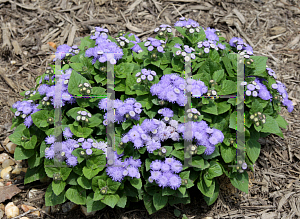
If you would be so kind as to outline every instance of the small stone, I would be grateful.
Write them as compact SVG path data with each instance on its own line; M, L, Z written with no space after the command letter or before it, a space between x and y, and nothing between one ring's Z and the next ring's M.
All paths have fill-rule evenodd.
M28 198L30 199L36 197L39 193L40 195L41 191L33 188L34 189L31 189L28 193Z
M7 181L5 185L8 186L12 184L13 183L9 181L8 183Z
M4 151L4 149L0 144L0 152Z
M7 153L4 153L0 154L0 164L2 164L5 160L9 159L9 155Z
M1 178L5 179L7 179L5 180L10 179L10 172L12 169L12 167L10 166L8 167L7 167L1 171Z
M11 218L15 217L19 215L19 208L16 206L15 206L13 202L8 203L5 207L5 213L7 217L7 218Z
M3 203L0 203L0 209L3 211L5 211L5 207Z
M22 217L19 219L30 219L27 217Z
M0 182L0 187L5 185L4 184L3 182Z
M14 165L14 161L10 159L5 160L2 164L2 168L5 169L7 167Z
M25 212L26 212L32 209L36 209L37 208L30 206L26 205L22 204L24 205L21 205L22 210ZM35 211L29 214L35 215L39 217L40 216L40 212L39 211Z
M51 208L50 206L43 206L42 209L43 210L47 213L50 214Z
M12 174L19 175L22 170L22 168L15 168L12 172Z
M11 142L10 142L6 145L6 149L10 152L8 153L14 154L15 150L15 149L17 145Z
M64 203L62 206L62 211L65 213L70 211L76 208L78 205L72 202L66 202L68 203Z
M4 211L0 209L0 219L3 218L4 214Z
M87 210L87 208L81 205L81 212L87 216L91 216L95 214L97 211L93 211L88 213Z

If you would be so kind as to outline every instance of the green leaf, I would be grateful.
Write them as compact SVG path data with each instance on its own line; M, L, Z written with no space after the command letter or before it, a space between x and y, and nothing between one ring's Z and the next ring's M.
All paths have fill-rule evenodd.
M248 195L248 185L249 181L248 174L245 170L243 173L239 173L235 172L231 174L230 179L232 185L243 192L247 193Z
M219 151L219 147L216 146L214 151L211 155L207 155L203 154L201 155L203 158L207 160L207 159L211 159L216 157L220 155Z
M33 157L32 155L28 160L28 166L32 168L35 167L39 166L41 163L41 161L44 159L40 159L42 158L38 156L38 153L35 153Z
M219 185L220 184L216 183L214 192L212 196L211 197L203 196L204 199L208 206L212 205L217 199L219 194Z
M52 187L54 194L58 196L60 194L64 191L66 184L66 182L64 181L57 181L59 182L52 181Z
M46 176L46 173L45 173L43 165L39 165L39 166L32 168L28 168L26 172L24 181L24 185L43 178Z
M69 63L70 66L73 70L78 71L82 71L82 67L85 66L81 63Z
M45 157L45 150L47 147L46 142L45 144L45 140L44 142L43 140L40 146L40 157L42 157L40 158Z
M116 182L114 181L110 178L108 178L107 183L108 188L112 191L116 192L117 191L121 184L120 182ZM99 186L99 188L103 188L101 187Z
M79 88L78 86L79 84L88 83L88 80L84 77L75 71L73 70L70 77L68 85L68 92L73 95L82 95L79 92Z
M247 155L251 161L252 163L256 163L255 162L258 158L260 153L261 145L256 141L258 140L252 139L250 138L246 143L246 151Z
M219 82L224 76L224 69L216 71L213 73L213 79L215 82Z
M168 202L168 197L166 196L162 196L162 192L160 191L159 193L155 193L153 197L153 204L156 210L159 210L166 206L166 205Z
M221 103L216 103L217 105L217 109L218 115L222 114L228 111L231 107L231 105L226 103L227 102L219 102Z
M210 164L210 166L207 171L207 179L212 179L216 177L221 176L223 173L221 165L217 162L215 161L211 161Z
M202 106L201 111L211 114L216 115L218 115L218 110L216 102L212 101L210 101L209 104Z
M72 171L69 176L67 180L66 181L67 184L72 185L78 185L77 181L78 177L78 175L74 172Z
M154 206L153 203L153 197L146 193L144 196L144 199L143 199L145 207L150 215L157 211Z
M105 195L104 200L101 200L101 202L111 207L112 208L116 207L115 206L118 202L120 198L119 196L115 194L116 195Z
M106 164L106 159L105 155L101 154L103 155L97 156L92 156L87 159L86 164L87 168L91 169L92 170L98 169L100 171L104 169Z
M193 162L189 165L193 165L191 166L201 169L205 167L204 163L204 159L202 157L198 156L193 156L191 160L189 160Z
M272 116L266 115L266 122L267 123L263 124L263 129L262 127L261 132L272 133L281 133L281 131L276 121Z
M262 112L263 111L263 107L262 106L256 98L252 103L251 110L250 108L250 113L253 114L257 112Z
M94 192L90 193L87 197L86 201L87 209L88 214L89 212L101 210L107 206L100 201L94 201L93 198L93 193Z
M173 150L171 154L172 155L182 161L184 160L184 151L183 150L177 151L179 150Z
M92 184L91 180L89 180L85 177L83 176L79 176L81 177L78 177L77 181L80 186L85 189L91 189L91 184Z
M76 204L81 205L85 205L86 203L86 190L82 188L79 186L71 186L66 192L66 197L71 201Z
M236 125L237 127L237 111L233 111L230 115L229 126L229 128L236 130L237 129Z
M237 83L233 81L229 80L223 80L221 86L222 88L220 92L218 92L218 95L226 95L233 94L237 93Z
M202 192L202 194L208 197L212 197L214 193L215 187L215 179L212 180L212 182L211 186L207 187L205 183L203 178L201 176L200 179L197 184L198 189Z
M253 63L255 67L253 76L267 77L268 76L266 72L266 64L268 57L264 56L251 56L251 57L254 61Z
M216 62L219 63L220 61L220 57L218 51L214 50L213 51L209 53L209 56L211 60Z
M142 183L141 178L134 178L130 180L131 185L137 189L138 189L138 190L142 188Z
M65 191L64 191L57 196L57 194L56 196L52 189L52 184L50 184L47 189L45 195L45 206L52 206L64 203L66 200Z
M34 124L38 127L41 128L49 126L48 122L47 124L47 120L49 116L49 115L47 110L40 110L40 111L33 113L31 116L32 119Z
M123 130L125 130L132 125L132 121L131 120L127 120L121 124L123 125L122 126Z
M23 124L19 125L14 131L14 133L9 136L10 141L18 145L21 145L22 141L21 143L21 138L23 134L23 132L26 128L27 127Z
M125 208L127 201L127 197L128 196L124 195L121 197L120 198L117 204L116 204L118 207Z
M106 94L106 89L101 87L92 87L92 93L91 91L92 95L101 96L105 96Z
M18 145L15 150L14 157L15 160L24 160L29 158L34 155L35 151L34 149L30 150L26 149L25 150L22 146Z
M99 168L94 170L90 169L91 168L84 167L83 169L83 173L86 178L90 179L97 175L101 170Z
M72 125L74 124L70 124L69 126L72 133L76 136L80 138L80 137L85 138L89 137L90 135L93 131L93 129L85 127L77 126Z
M236 148L229 146L229 147L224 144L221 144L220 148L221 152L221 155L225 163L229 163L233 161L236 156Z
M280 128L287 129L287 127L288 123L286 121L282 116L278 114L278 115L275 120L276 120L277 123Z

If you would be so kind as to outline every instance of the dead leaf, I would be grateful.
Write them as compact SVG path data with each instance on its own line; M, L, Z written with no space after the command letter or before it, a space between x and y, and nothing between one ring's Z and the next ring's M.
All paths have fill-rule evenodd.
M0 203L10 199L17 194L21 192L21 190L15 185L9 185L11 186L6 186L0 187L0 195L1 193L0 199Z

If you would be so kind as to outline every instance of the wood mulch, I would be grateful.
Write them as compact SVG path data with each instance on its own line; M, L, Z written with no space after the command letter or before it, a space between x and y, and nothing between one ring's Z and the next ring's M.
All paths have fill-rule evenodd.
M0 102L0 143L13 132L10 129L13 113L9 110L14 102L22 99L19 93L34 86L34 79L45 71L46 67L52 60L55 49L51 46L64 44L73 45L79 43L81 37L88 35L94 26L106 27L113 36L121 29L134 33L142 39L152 36L153 30L161 24L172 25L182 16L196 20L203 27L211 27L221 30L223 35L228 41L233 37L241 37L254 48L255 55L261 55L269 57L267 65L276 72L278 79L286 85L289 97L296 106L291 114L284 107L280 114L289 122L288 129L283 131L285 139L272 135L264 139L260 139L262 147L260 156L254 167L254 172L249 172L249 194L240 192L230 185L228 179L224 178L219 179L221 191L218 199L213 205L208 207L197 191L192 192L191 204L169 207L149 216L142 203L138 203L129 209L114 210L107 208L95 214L92 218L116 218L120 219L139 218L175 218L173 212L175 208L179 210L189 218L252 218L271 219L276 218L287 219L300 218L300 167L299 163L300 157L299 147L300 143L299 107L300 99L300 0L294 0L145 0L131 0L125 1L97 0L0 0ZM27 203L26 196L30 187L38 188L39 183L32 183L29 187L20 185L22 192L11 199L19 204ZM52 214L52 218L85 218L78 208L66 214L58 213ZM38 200L32 200L36 207L42 208L44 203L43 198ZM46 185L40 185L39 188L45 191ZM50 217L42 212L42 219ZM5 204L12 200L6 200Z

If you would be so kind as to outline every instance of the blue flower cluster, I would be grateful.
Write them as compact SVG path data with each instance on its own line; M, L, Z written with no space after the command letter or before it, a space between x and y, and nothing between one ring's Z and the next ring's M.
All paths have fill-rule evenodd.
M16 113L15 111L15 116L17 117L21 116L20 117L24 119L24 124L28 129L33 123L32 119L30 115L41 110L37 108L39 104L34 104L34 101L32 100L28 100L26 101L18 101L13 104L12 107L13 108L17 109Z
M190 122L183 124L178 125L178 127L177 132L182 133L182 137L186 140L191 142L194 138L196 140L196 144L199 146L201 145L206 147L204 154L209 155L213 153L215 149L215 145L219 143L223 142L224 138L223 132L219 130L214 128L209 128L208 124L204 121L203 120L199 122ZM187 135L185 136L185 124L192 127L191 132L186 133Z
M230 46L231 46L235 48L240 52L248 53L246 54L248 55L244 55L245 58L249 58L249 55L253 55L253 48L249 45L244 42L243 39L237 37L233 37L229 42Z
M61 78L63 82L62 87L61 94L61 98L60 97L58 103L59 101L62 105L60 106L64 106L67 103L74 104L72 103L76 103L75 97L74 99L68 91L68 85L69 79L71 75L72 70L71 68L64 71L66 72L64 74L62 70L62 75L60 75ZM48 105L52 104L55 107L59 106L57 102L55 102L54 97L58 95L56 94L55 93L55 85L50 86L50 85L45 84L41 84L39 88L38 87L38 91L41 96L45 95L45 98L44 96L43 101L49 101L49 104L46 105ZM44 79L47 80L49 80L49 76L47 74ZM52 79L56 77L53 74ZM40 84L42 81L42 79L40 79Z
M71 47L66 44L62 44L64 45L59 45L57 48L56 53L60 53L61 55L61 60L65 58L67 56L73 56L78 54L80 50L77 45L75 45ZM56 61L58 57L57 56L52 60L55 61Z
M213 28L208 27L205 31L206 37L209 41L219 41L219 36L218 38L219 30L217 30Z
M154 32L163 32L167 31L168 33L172 33L172 30L170 25L163 24L159 26L160 27L155 28Z
M144 44L144 46L147 47L148 52L149 51L157 51L161 53L165 53L164 49L165 43L165 41L156 39L154 38L149 37L148 39L147 37L148 42L147 40ZM157 50L154 50L155 49Z
M137 53L139 53L143 51L142 48L137 44L141 42L141 40L134 34L131 33L127 36L129 37L133 35L134 35L135 39L135 41L130 40L132 41L129 42L136 44L130 49L133 51Z
M191 19L188 19L188 21L185 17L181 17L174 25L176 28L176 26L188 28L188 29L192 27L197 29L199 26L199 23ZM198 30L200 29L198 28ZM200 31L196 31L198 32Z
M107 112L104 116L104 119L103 124L106 125L110 122L115 122L116 121L119 124L125 121L130 118L135 120L139 120L140 118L140 114L142 111L142 105L139 103L133 98L129 98L124 101L124 103L120 100L119 99L113 100L115 111L115 121L112 119L114 118L107 118ZM100 101L99 101L98 105L100 109L107 111L107 98L105 98ZM112 109L111 105L108 109Z
M190 57L187 56L187 53L193 53L191 52L195 51L195 49L186 45L183 46L184 48L183 52L181 46L181 44L176 43L174 46L174 47L179 49L181 50L177 50L176 53L177 56L182 55L180 56L184 57L185 62L186 61L190 61ZM195 59L196 58L195 54L191 54L191 59ZM174 54L173 55L174 57Z
M226 46L220 43L216 44L216 41L208 40L206 41L202 41L198 42L197 47L200 48L204 48L204 52L207 53L209 53L211 49L214 49L218 51L219 49L223 50L227 47Z
M45 151L45 157L48 159L54 159L54 157L61 161L66 161L67 165L71 166L75 166L78 164L77 157L73 155L72 154L73 150L77 149L75 148L80 148L85 149L85 153L82 154L85 155L83 154L91 155L93 152L92 148L99 149L103 150L105 155L107 155L107 143L102 142L98 142L90 138L86 139L82 138L77 139L79 140L71 139L73 135L69 128L65 128L63 133L64 137L68 140L61 142L56 142L56 140L55 136L51 135L46 137L45 140L46 144L51 145L51 146L46 148Z
M202 81L198 80L197 81L193 79L188 79L186 84L185 80L182 78L177 74L166 74L168 75L163 75L158 83L151 86L150 91L153 95L157 95L159 99L174 103L175 101L178 105L183 106L187 103L187 98L184 93L186 88L187 92L192 92L192 96L200 96L207 92L209 90L208 89Z
M275 79L277 79L276 73L270 68L267 67L266 69L269 75L273 77Z
M110 61L111 64L116 64L117 60L121 59L123 55L123 51L115 42L111 42L111 40L107 39L107 30L99 27L95 27L96 32L94 33L96 34L91 36L91 39L96 39L96 46L92 48L87 49L85 53L86 58L87 57L94 57L92 61L92 65L93 63L94 65L97 60L102 63L107 62L105 61ZM110 53L112 53L113 58L108 55L106 55Z
M139 149L146 145L147 150L149 153L153 153L153 151L161 148L161 142L168 140L169 138L175 141L179 141L179 135L177 131L178 121L174 120L169 120L169 118L173 116L172 110L165 108L164 115L168 116L168 125L165 121L161 121L156 119L145 119L141 125L134 125L130 131L126 134L122 136L122 142L124 143L133 142L135 149Z
M156 77L156 72L149 69L150 70L143 68L145 69L140 70L142 71L135 74L137 75L134 76L138 77L136 81L138 83L139 83L143 80L146 80L146 77L148 81L153 81L154 77L155 75ZM140 76L142 77L139 77Z
M140 178L140 176L141 176L138 168L141 167L142 162L141 161L140 159L133 159L133 157L126 158L124 161L121 161L121 156L123 155L117 155L116 151L115 153L115 158L114 165L112 166L108 166L106 169L106 171L107 175L111 177L113 181L116 181L121 182L124 178L124 177L128 176L132 178Z
M174 190L178 189L181 185L181 181L182 181L178 173L182 171L182 163L179 161L173 158L166 158L164 162L160 161L162 160L157 160L153 161L150 165L151 171L150 170L151 175L148 179L148 180L151 184L154 180L158 185L158 186L163 188L168 187L169 187Z

